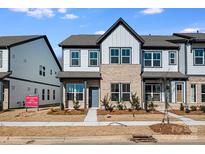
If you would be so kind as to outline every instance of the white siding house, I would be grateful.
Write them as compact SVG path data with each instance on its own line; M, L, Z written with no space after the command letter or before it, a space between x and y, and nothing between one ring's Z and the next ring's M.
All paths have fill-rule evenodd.
M60 82L58 78L56 78L57 74L61 69L61 67L48 40L46 36L9 36L7 37L0 37L0 39L4 40L5 44L4 46L8 49L3 51L2 60L3 58L2 68L0 69L0 73L8 74L6 76L2 77L2 81L4 85L3 89L6 93L4 91L3 104L3 109L12 108L16 108L23 107L25 100L26 95L38 95L39 97L40 105L45 105L57 103L60 103Z

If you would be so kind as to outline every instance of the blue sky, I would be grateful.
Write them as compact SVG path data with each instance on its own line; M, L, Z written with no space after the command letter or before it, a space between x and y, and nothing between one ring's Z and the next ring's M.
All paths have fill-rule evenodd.
M197 30L201 32L205 32L205 9L138 9L25 9L0 9L0 35L16 35L39 34L43 34L47 35L57 56L61 56L61 51L57 44L72 34L89 34L102 33L108 29L119 17L122 17L137 33L142 34L171 34L174 32L193 32Z

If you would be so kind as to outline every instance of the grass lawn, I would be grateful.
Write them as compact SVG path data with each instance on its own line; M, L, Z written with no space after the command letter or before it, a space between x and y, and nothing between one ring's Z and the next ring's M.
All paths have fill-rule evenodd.
M40 108L38 112L37 109L28 109L27 113L25 109L16 109L8 111L1 113L0 114L0 121L19 121L23 122L34 121L49 122L53 121L60 122L79 122L84 121L86 114L70 115L51 115L47 114L51 109L51 107L46 107L48 108Z
M147 126L127 126L129 127L123 126L83 126L79 126L71 127L73 126L67 127L51 127L53 126L47 127L7 127L3 126L1 127L0 128L0 136L100 136L119 135L127 135L140 134L144 135L145 134L156 134Z

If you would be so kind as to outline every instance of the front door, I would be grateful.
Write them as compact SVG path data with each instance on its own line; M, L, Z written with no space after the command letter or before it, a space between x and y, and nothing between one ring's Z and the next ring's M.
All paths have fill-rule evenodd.
M182 103L183 101L183 86L182 85L184 84L180 83L177 83L176 91L177 89L176 93L177 97L177 101L178 103Z
M97 87L90 87L89 90L89 107L98 107L99 105L99 88Z

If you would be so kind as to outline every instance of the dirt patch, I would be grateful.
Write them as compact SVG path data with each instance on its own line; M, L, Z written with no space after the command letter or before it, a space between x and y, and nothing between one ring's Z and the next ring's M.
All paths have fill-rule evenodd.
M87 114L87 110L81 109L76 110L72 109L71 110L69 109L63 110L52 108L51 110L50 108L50 112L49 110L47 114L50 115L86 115Z
M113 110L112 112L103 110L102 109L98 109L97 111L97 115L115 115L130 114L163 114L161 112L157 111L153 111L147 112L144 110L133 110L135 111L129 110Z
M100 136L119 135L132 135L137 134L141 135L150 134L150 135L155 134L148 126L101 126L80 126L60 127L51 127L53 126L45 127L7 127L3 126L1 127L0 128L0 136Z
M178 115L205 115L205 112L199 111L191 111L188 113L184 112L186 111L176 110L172 110L168 112L171 112Z
M120 115L98 115L97 118L98 116L98 121L162 121L162 120L164 116L163 114L136 114L133 118L133 115L131 114L122 114ZM175 121L179 121L179 120L173 117L170 117L170 120Z
M38 121L45 122L81 122L85 120L86 115L84 114L72 115L67 114L65 115L51 115L47 114L51 109L51 107L46 107L48 108L40 108L38 112L36 109L28 109L27 113L25 109L17 109L4 112L0 114L0 121L16 121L25 122L29 122L33 121L34 122Z
M190 135L191 133L191 131L188 126L176 124L154 124L156 125L151 125L150 127L154 132L163 134L178 135Z

